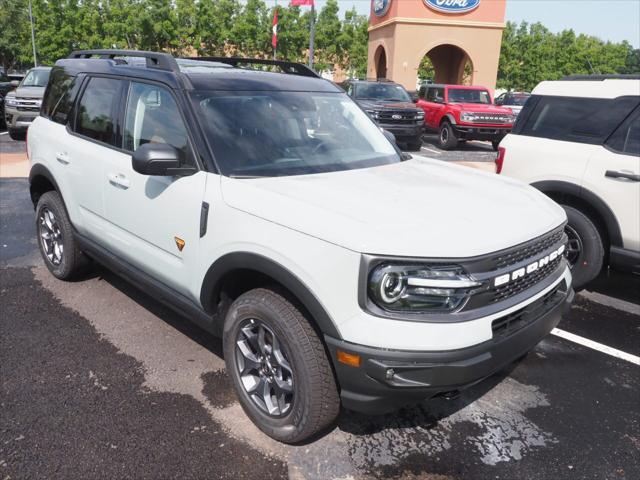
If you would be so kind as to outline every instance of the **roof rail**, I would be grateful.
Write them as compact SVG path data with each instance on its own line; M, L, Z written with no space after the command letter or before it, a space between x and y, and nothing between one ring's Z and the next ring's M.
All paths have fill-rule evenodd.
M640 74L592 74L590 75L580 74L579 74L565 76L560 80L565 81L600 81L610 79L640 80Z
M224 63L236 67L240 64L248 64L271 65L280 67L284 73L309 77L320 78L322 77L309 67L301 63L278 60L252 58L230 57L204 56L202 57L186 57L190 60L209 61Z
M159 52L152 52L135 50L113 49L97 49L93 50L82 50L74 51L67 57L70 59L75 59L90 58L94 56L104 59L113 59L116 57L134 57L145 58L147 68L152 68L176 72L180 71L179 67L174 57L170 54Z

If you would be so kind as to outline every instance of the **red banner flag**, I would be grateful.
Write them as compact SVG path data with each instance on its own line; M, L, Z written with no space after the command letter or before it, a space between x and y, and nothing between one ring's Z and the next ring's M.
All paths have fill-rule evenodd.
M313 6L314 4L314 0L291 0L290 6Z
M272 26L272 39L271 43L273 48L276 49L277 45L278 22L278 14L277 7L274 12L274 14Z

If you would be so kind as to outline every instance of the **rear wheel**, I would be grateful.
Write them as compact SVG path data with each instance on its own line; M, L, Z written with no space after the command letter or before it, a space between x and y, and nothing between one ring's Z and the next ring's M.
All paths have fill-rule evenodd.
M20 141L24 141L26 137L26 131L22 130L18 130L10 128L8 130L10 138L13 140Z
M80 250L73 233L73 229L62 200L58 192L50 191L43 194L38 201L36 209L36 225L38 237L38 246L46 266L55 277L64 280L71 279L83 271L89 262L87 257Z
M571 268L573 279L573 288L578 289L583 288L585 285L596 277L602 269L604 257L604 249L601 236L597 228L591 220L580 211L570 206L563 205L567 215L568 221L565 229L568 239L567 247L565 251L565 256Z
M412 151L418 151L421 149L422 145L422 141L421 137L416 137L418 138L411 139L407 144L408 149Z
M338 414L340 403L334 376L322 342L309 322L299 310L283 296L272 290L259 288L241 295L230 307L225 320L223 336L225 362L241 404L246 413L259 428L274 439L288 443L300 442L321 431L332 423Z
M455 134L451 125L447 120L441 124L439 131L439 147L444 150L450 150L456 147L458 143L458 139Z

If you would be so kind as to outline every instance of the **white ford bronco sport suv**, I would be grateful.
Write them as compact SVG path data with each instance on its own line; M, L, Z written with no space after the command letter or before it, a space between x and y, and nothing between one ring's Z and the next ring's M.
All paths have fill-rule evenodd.
M298 442L328 427L343 407L375 414L460 389L486 377L524 355L556 326L573 297L570 272L564 257L566 213L555 203L525 183L425 158L405 159L365 112L340 89L301 64L228 58L176 59L164 53L100 50L75 52L55 65L40 114L28 131L31 197L35 206L39 246L46 265L58 279L76 276L89 257L107 266L214 334L222 335L227 369L245 413L268 435L285 442ZM264 63L284 73L245 68L252 63Z
M640 75L630 76L572 76L560 81L544 81L534 89L532 97L527 101L512 132L500 144L498 160L498 172L525 181L542 191L564 207L568 217L566 232L568 236L567 257L571 267L575 288L580 288L596 277L603 267L609 264L614 267L640 273Z

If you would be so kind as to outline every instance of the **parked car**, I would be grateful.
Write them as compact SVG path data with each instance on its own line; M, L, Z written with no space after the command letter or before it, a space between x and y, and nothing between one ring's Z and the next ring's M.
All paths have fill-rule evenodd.
M424 115L423 111L415 105L412 98L402 85L386 80L349 80L340 85L383 129L392 133L399 144L406 144L410 150L419 150L422 145L422 135Z
M29 129L27 149L32 166L29 177L39 248L46 266L60 280L80 275L89 257L104 264L209 331L222 336L226 368L244 411L267 435L284 442L300 442L331 425L342 407L369 413L384 412L443 393L453 393L488 376L524 355L555 327L572 300L571 275L563 256L565 212L554 201L522 182L435 160L419 158L405 160L376 124L345 92L304 65L270 60L219 58L179 60L165 53L101 50L76 52L54 66L41 112ZM236 67L240 61L282 67L284 74ZM128 65L122 56L145 58L149 67Z
M4 113L4 97L1 93L0 96L0 130L2 130L6 129L6 125Z
M433 84L420 86L419 99L417 105L423 109L425 114L424 124L427 129L438 133L439 147L445 150L455 149L459 142L469 140L479 140L490 141L496 150L501 140L511 129L515 120L515 116L510 109L494 105L489 90L479 86L471 86Z
M640 273L640 76L611 78L604 76L569 77L563 81L542 82L533 90L533 94L524 107L512 132L501 143L498 161L498 172L530 183L563 206L569 216L566 231L569 239L567 254L577 288L584 287L607 265Z
M43 94L49 78L51 67L35 67L27 72L25 76L15 89L6 95L5 100L5 119L10 137L15 140L23 140L25 136L27 129L40 110Z
M0 72L0 96L4 97L12 90L16 87L18 83L13 80L3 72Z
M495 105L503 106L509 108L516 117L518 116L526 102L530 98L531 94L527 92L505 92L498 96L495 100Z

